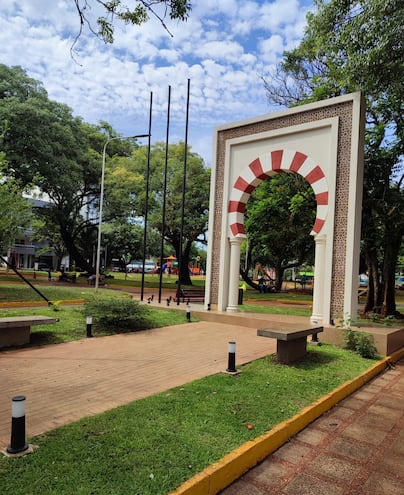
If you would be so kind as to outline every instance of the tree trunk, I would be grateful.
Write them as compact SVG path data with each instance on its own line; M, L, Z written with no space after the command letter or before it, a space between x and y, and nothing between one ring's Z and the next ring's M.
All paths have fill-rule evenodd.
M365 252L365 256L368 272L368 287L367 296L363 313L364 317L367 313L374 312L378 305L379 281L378 265L377 254L373 251L368 250Z
M181 258L180 259L179 243L174 245L173 241L172 243L175 250L177 259L179 263L179 274L178 274L180 285L192 285L192 281L190 276L189 267L190 252L192 245L192 241L191 243L187 241L183 250Z
M390 232L386 231L386 236L390 242L385 242L383 268L383 298L380 311L380 315L384 318L387 316L396 316L397 314L395 298L395 276L396 262L401 245L402 237L400 232Z
M64 242L67 251L74 262L75 262L76 266L80 267L86 271L91 274L95 272L95 267L92 266L92 263L89 263L87 260L77 248L76 244L70 235L70 233L65 231L65 232L61 231L61 236Z

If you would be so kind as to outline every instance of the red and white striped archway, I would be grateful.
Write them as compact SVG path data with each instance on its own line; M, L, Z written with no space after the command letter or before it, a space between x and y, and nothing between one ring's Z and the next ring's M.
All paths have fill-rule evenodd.
M315 235L320 232L325 222L327 216L329 195L328 187L325 175L321 167L314 162L310 157L305 154L295 150L280 149L272 151L253 160L242 172L235 182L231 191L228 209L230 231L233 237L245 237L244 216L246 205L251 194L260 183L276 173L297 173L305 178L313 189L317 203L317 208L316 219L311 234Z

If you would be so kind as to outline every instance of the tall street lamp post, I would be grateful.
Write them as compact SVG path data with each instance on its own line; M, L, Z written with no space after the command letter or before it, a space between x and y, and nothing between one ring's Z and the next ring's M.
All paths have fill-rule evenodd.
M99 220L98 227L97 255L96 258L96 269L95 288L95 292L97 292L99 287L100 267L101 236L102 228L103 203L104 193L104 180L105 176L106 154L106 150L109 143L114 140L122 139L133 139L138 138L149 137L149 134L143 134L134 136L124 137L118 136L109 138L105 143L103 148L102 159L101 187L100 192Z

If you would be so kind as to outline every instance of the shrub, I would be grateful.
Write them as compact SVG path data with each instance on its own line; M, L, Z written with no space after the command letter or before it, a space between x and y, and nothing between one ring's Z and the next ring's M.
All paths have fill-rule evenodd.
M350 328L346 328L344 331L345 333L344 337L345 343L346 348L354 351L364 358L373 359L377 356L377 350L374 344L374 337L370 334L362 332L355 331Z
M92 316L94 327L104 329L116 329L121 330L125 329L131 331L148 328L149 326L148 318L150 314L149 308L132 299L116 298L95 298L85 303L83 311L86 316Z

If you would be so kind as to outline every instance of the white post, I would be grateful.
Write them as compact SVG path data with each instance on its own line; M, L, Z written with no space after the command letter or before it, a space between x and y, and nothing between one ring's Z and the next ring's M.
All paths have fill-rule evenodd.
M233 237L229 239L230 243L230 255L229 276L229 280L228 305L225 311L232 312L238 312L238 290L239 282L240 260L240 252L242 237Z
M315 238L315 262L314 279L313 302L313 309L311 317L311 323L314 325L319 325L323 324L325 320L328 322L329 317L324 314L324 293L326 249L326 235L322 234L318 234Z

